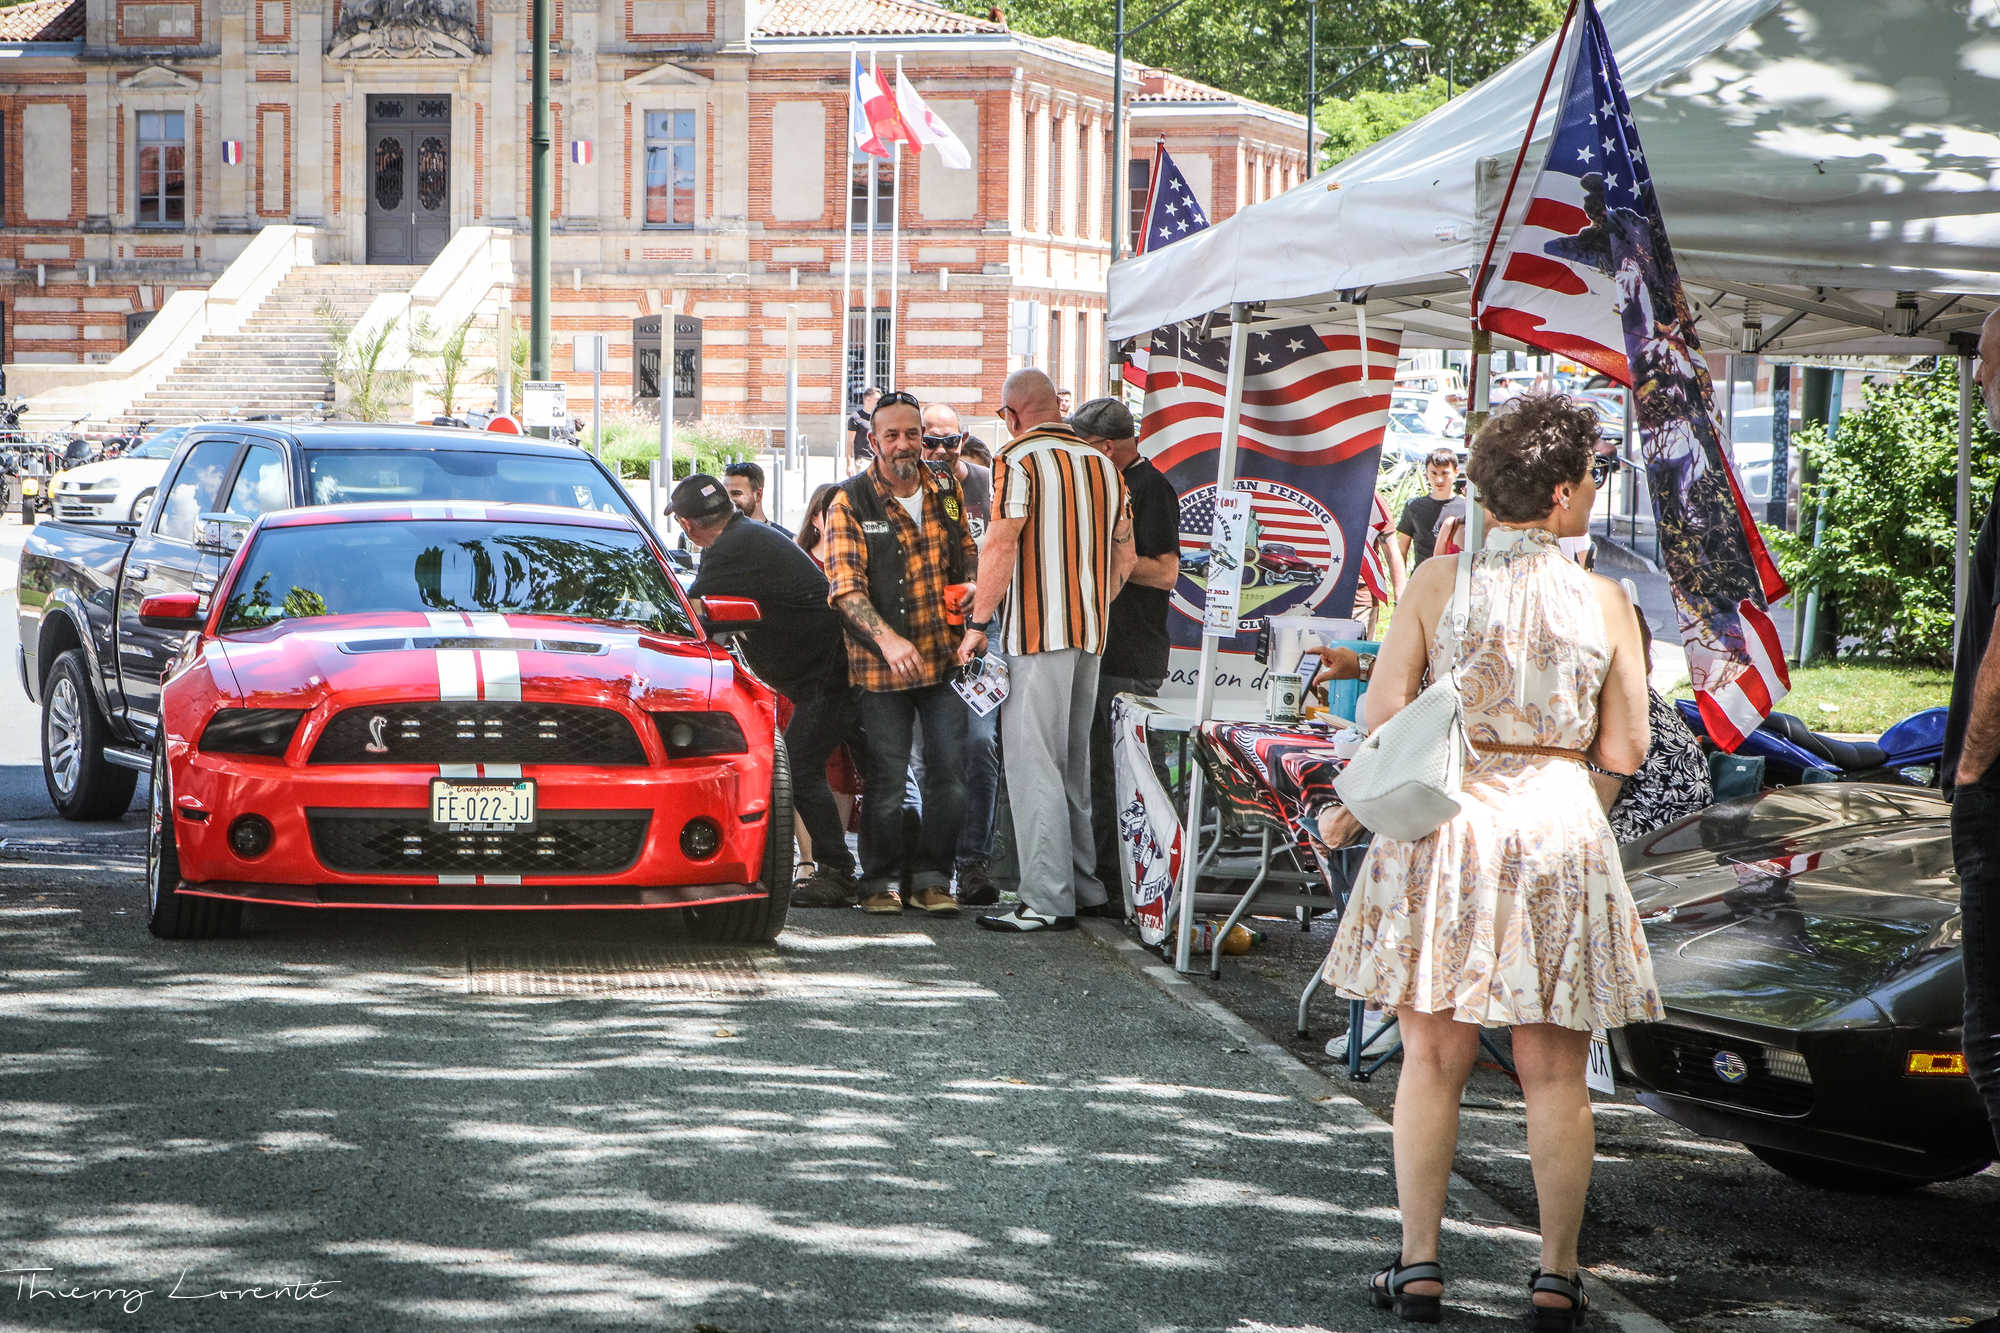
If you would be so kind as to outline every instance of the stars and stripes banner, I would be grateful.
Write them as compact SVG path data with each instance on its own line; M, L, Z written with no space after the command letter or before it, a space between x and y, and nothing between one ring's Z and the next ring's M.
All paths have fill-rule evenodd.
M1210 225L1205 209L1168 153L1163 140L1158 140L1149 181L1147 199L1142 213L1143 225L1133 239L1134 254L1142 254L1204 230ZM1124 380L1143 392L1146 388L1150 354L1149 345L1135 349L1121 372Z
M1744 499L1714 406L1713 390L1633 119L1594 0L1581 0L1554 135L1518 226L1489 268L1476 302L1479 322L1489 330L1590 366L1632 388L1664 565L1670 578L1693 687L1711 738L1732 751L1790 689L1783 651L1766 607L1787 591Z
M1236 489L1250 494L1254 521L1245 553L1239 635L1216 645L1224 653L1250 653L1266 618L1282 613L1346 616L1351 609L1371 508L1400 345L1400 330L1371 329L1365 354L1354 326L1295 326L1251 330L1239 424ZM1180 496L1182 575L1173 593L1170 632L1177 649L1199 650L1206 587L1206 554L1215 511L1229 346L1228 337L1203 340L1185 323L1153 333L1140 446ZM1192 667L1176 660L1176 682L1192 685Z

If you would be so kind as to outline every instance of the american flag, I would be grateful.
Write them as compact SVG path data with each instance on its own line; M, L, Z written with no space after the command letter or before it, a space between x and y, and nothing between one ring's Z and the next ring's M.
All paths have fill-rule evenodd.
M1381 550L1384 540L1394 541L1394 524L1386 500L1378 490L1374 497L1368 533L1359 578L1378 602L1388 602L1393 596L1392 581L1389 568L1385 565Z
M1204 209L1160 140L1157 145L1141 227L1133 239L1134 254L1143 254L1204 230L1210 225ZM1121 373L1126 381L1143 391L1147 386L1149 347L1141 347L1135 350Z
M1365 368L1358 333L1353 329L1291 326L1251 330L1239 422L1239 448L1301 465L1334 464L1381 446L1397 367L1400 334L1371 334ZM1228 337L1199 340L1192 325L1180 324L1153 332L1140 445L1163 472L1191 454L1218 447L1222 434L1229 346Z
M1639 428L1661 541L1696 696L1712 738L1732 751L1790 689L1783 653L1766 606L1787 591L1745 503L1714 408L1713 391L1632 114L1594 0L1583 0L1551 145L1519 223L1475 298L1479 322L1487 329L1591 366L1635 390Z

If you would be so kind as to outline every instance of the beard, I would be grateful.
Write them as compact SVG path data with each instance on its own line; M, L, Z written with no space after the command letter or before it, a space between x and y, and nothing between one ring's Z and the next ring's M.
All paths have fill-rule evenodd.
M885 472L890 479L900 482L909 482L918 478L920 463L914 455L903 454L892 456L884 456L882 460Z

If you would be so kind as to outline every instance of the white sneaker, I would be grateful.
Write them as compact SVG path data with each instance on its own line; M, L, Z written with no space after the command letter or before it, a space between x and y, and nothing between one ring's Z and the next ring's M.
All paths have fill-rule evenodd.
M1364 1038L1362 1055L1378 1054L1389 1045L1383 1034L1392 1024L1393 1016L1390 1012L1364 1009L1362 1026ZM1334 1059L1343 1060L1348 1059L1349 1033L1342 1033L1329 1040L1325 1048L1326 1054Z

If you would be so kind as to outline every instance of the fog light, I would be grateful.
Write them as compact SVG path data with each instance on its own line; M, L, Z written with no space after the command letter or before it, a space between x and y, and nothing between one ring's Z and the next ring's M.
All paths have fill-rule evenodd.
M228 830L228 842L233 852L242 859L255 859L269 850L273 840L273 828L266 819L255 815L245 815L233 821Z
M1910 1051L1907 1058L1906 1073L1911 1075L1964 1077L1969 1076L1965 1054L1959 1051Z
M680 848L689 859L698 861L709 859L719 850L722 840L720 826L706 818L698 818L689 822L683 829L680 836Z

